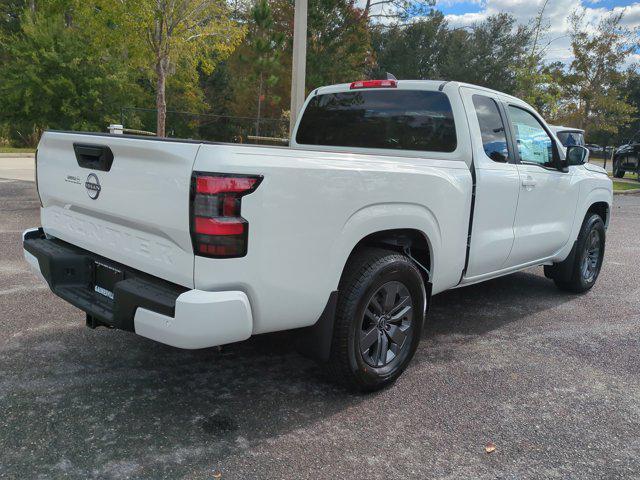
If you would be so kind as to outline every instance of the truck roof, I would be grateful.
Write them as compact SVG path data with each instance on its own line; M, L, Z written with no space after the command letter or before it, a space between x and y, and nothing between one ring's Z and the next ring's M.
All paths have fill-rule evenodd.
M397 80L397 88L410 90L414 89L418 90L443 91L452 89L456 90L460 87L467 87L484 91L516 103L526 105L533 108L521 99L505 93L477 85L463 82L442 80ZM323 94L350 91L351 83L341 83L317 88L313 94Z
M585 130L578 128L570 127L555 125L549 125L550 129L551 128L554 133L567 132L576 132L583 133L586 131Z

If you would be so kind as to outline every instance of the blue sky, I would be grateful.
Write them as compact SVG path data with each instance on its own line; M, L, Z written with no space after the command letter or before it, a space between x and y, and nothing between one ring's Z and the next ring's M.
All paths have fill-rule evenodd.
M618 12L624 10L624 17L623 24L630 29L640 29L640 0L549 0L545 12L545 17L549 25L547 39L553 41L546 50L546 55L548 62L558 60L568 62L572 59L568 31L569 24L568 19L569 14L574 11L584 13L584 18L588 25L595 25L604 16L614 11ZM436 8L443 12L452 26L459 26L468 25L500 12L508 12L515 16L518 22L526 25L534 19L545 0L437 0ZM635 62L640 64L640 53L629 59L629 63Z
M458 2L449 0L442 0L437 4L437 8L446 14L459 15L467 13L478 13L482 11L484 2L463 0ZM600 1L588 1L582 2L585 6L612 9L615 7L627 7L639 2L631 0L602 0Z

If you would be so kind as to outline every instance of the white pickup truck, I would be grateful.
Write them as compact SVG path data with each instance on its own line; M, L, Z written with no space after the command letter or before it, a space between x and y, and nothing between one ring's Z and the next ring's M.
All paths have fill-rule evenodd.
M58 296L86 312L87 325L123 329L175 347L196 349L236 342L264 333L298 328L303 351L326 362L337 380L355 390L373 390L391 383L405 370L417 347L431 296L446 290L484 281L537 265L545 265L545 274L564 290L583 293L594 285L602 265L613 187L603 168L588 164L586 148L572 145L565 152L542 118L524 101L495 91L456 82L376 80L316 88L307 99L288 148L65 132L45 132L38 148L36 172L42 227L23 233L24 256Z

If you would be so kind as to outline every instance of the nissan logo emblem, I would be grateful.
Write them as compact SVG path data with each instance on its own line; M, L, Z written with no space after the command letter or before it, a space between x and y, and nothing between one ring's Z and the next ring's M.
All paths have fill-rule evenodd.
M100 193L101 189L100 183L97 176L91 172L88 176L85 182L85 187L87 191L89 197L94 200L97 199Z

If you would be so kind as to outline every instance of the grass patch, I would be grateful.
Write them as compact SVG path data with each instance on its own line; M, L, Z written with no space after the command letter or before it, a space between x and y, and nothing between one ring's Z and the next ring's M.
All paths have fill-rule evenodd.
M629 190L640 189L640 183L632 183L617 181L613 180L613 190L616 191L624 191Z
M35 153L35 149L27 148L4 147L0 147L0 153Z
M625 172L625 174L623 178L626 179L637 180L638 176L637 173L633 172ZM608 172L608 176L612 178L614 178L613 174L612 172Z

